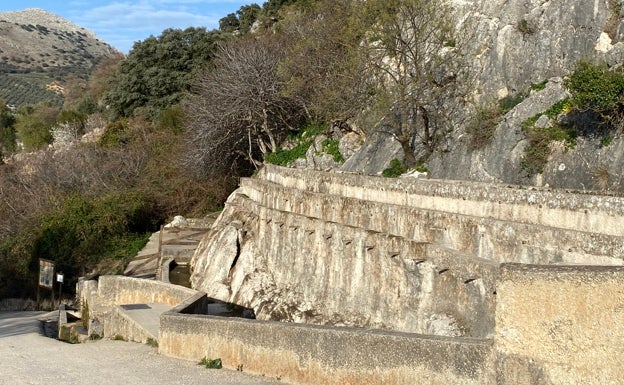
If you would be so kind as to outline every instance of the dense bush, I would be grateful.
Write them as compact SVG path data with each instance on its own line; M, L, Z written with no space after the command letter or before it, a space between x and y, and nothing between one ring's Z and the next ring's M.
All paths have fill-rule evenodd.
M79 195L67 196L58 208L43 213L20 231L17 235L4 241L0 246L0 260L9 259L21 262L13 266L13 278L25 280L36 274L38 257L56 261L56 270L64 272L67 278L66 283L71 289L79 276L92 269L103 259L126 259L135 255L145 244L149 236L148 232L155 230L159 218L154 217L155 202L144 195L133 192L117 193L94 198ZM0 277L6 272L6 265L0 271Z
M188 28L184 30L174 29L166 29L159 37L151 37L136 43L126 58L119 65L116 81L114 81L105 96L105 102L114 114L127 117L132 115L138 107L145 109L150 117L155 119L161 110L179 103L190 89L192 80L200 70L205 67L213 56L216 44L223 39L218 31L208 31L204 28Z
M469 144L472 149L481 149L490 144L495 132L497 125L501 122L502 116L499 109L495 107L478 107L473 117L465 128L469 138Z
M50 131L51 125L38 115L31 114L27 115L22 115L18 117L15 127L18 136L23 145L24 150L29 151L34 151L42 148L48 144L52 143L52 135Z
M586 61L582 61L577 64L575 71L565 80L564 84L571 94L570 103L573 108L582 111L590 110L599 114L607 121L617 118L621 118L624 104L624 72L621 68L612 70L608 68L606 64L595 64Z

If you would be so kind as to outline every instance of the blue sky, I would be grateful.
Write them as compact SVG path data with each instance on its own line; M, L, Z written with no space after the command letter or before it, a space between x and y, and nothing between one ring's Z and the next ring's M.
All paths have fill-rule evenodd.
M0 5L0 12L22 10L28 8L41 8L56 14L92 31L100 38L125 53L129 51L135 41L143 40L151 35L158 36L164 30L168 28L205 27L209 29L218 28L219 19L237 10L243 5L255 3L262 5L264 0L255 1L217 0L146 0L132 1L118 0L114 1L70 0L1 0Z

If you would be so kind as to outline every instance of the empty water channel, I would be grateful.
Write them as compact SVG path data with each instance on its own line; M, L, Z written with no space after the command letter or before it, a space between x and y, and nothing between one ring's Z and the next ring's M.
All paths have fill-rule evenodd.
M169 265L169 282L173 284L191 288L190 277L191 277L190 266L186 263L177 263L174 259Z

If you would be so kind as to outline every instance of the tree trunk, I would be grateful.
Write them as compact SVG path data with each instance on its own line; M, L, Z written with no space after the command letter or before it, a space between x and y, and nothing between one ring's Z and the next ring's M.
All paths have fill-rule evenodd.
M407 169L412 169L416 167L417 165L417 160L414 154L413 150L410 145L410 138L408 137L407 139L401 138L399 141L401 145L404 154L405 160L405 165L409 168Z
M423 145L427 148L428 152L432 148L430 126L430 121L428 111L423 106L419 106L418 109L422 116L423 120Z

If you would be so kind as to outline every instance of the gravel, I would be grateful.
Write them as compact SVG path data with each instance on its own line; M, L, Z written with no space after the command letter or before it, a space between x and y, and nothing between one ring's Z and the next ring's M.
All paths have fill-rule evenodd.
M46 314L41 312L0 312L0 384L22 385L81 384L96 385L100 384L155 385L163 384L206 385L259 385L284 383L276 380L224 369L218 370L207 369L194 362L174 359L159 355L156 349L142 344L109 340L91 341L86 343L73 345L45 337L41 333L40 318Z

